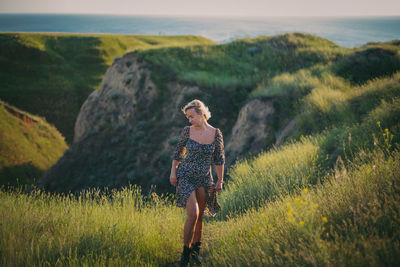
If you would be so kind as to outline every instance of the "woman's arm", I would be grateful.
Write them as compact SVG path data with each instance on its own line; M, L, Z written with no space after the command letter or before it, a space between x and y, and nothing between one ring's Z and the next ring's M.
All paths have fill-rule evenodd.
M172 159L172 164L170 178L170 182L173 186L177 186L177 180L176 173L178 166L180 162L181 161L173 160Z
M215 188L218 192L218 190L222 190L222 187L224 175L224 164L220 165L215 165L217 173L218 179L218 180L216 184Z
M177 181L176 172L180 162L184 159L186 152L186 144L189 134L189 130L191 129L187 126L185 126L180 136L179 141L174 152L172 159L172 163L170 177L170 182L172 185L177 186Z
M213 154L212 161L214 164L216 168L218 179L218 181L215 188L217 190L222 190L223 179L224 177L224 172L225 156L223 138L222 133L217 127L216 143L216 147Z

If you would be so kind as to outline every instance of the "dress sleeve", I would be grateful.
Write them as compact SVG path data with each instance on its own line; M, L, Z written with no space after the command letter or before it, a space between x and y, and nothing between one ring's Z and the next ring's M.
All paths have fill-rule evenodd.
M218 127L216 130L217 131L216 136L216 144L212 159L213 163L216 165L221 165L225 163L225 156L223 138L222 133Z
M179 141L176 147L175 151L173 155L173 160L181 161L184 159L186 152L186 145L189 135L189 127L187 126L185 126L180 136Z

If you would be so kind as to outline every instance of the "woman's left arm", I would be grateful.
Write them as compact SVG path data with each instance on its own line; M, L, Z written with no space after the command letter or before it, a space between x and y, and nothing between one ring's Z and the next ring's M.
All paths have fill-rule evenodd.
M222 188L223 181L224 175L224 169L225 157L223 139L222 133L218 128L217 130L216 141L216 145L213 156L213 162L215 166L217 171L218 181L215 188L217 190L221 190Z

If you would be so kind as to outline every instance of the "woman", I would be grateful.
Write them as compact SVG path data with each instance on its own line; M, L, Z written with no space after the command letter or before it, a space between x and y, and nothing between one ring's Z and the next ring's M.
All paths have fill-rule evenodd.
M186 208L187 215L187 219L184 226L184 245L181 260L181 266L187 266L191 257L195 263L200 263L199 254L203 224L203 215L210 216L215 216L220 209L216 198L217 196L216 191L221 190L223 182L225 157L224 151L223 138L221 131L217 128L212 127L207 121L211 116L209 109L199 100L195 99L186 105L182 110L192 126L185 126L182 132L173 157L170 179L171 184L176 186L176 206ZM214 186L211 169L212 163L216 166L218 181Z

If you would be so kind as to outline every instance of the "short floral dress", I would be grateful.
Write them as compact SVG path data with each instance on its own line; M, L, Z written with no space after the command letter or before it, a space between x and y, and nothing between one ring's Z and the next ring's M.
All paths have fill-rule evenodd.
M178 167L177 172L176 203L177 207L186 207L186 203L191 193L198 188L202 186L205 188L206 194L206 204L204 212L204 215L208 217L214 217L220 209L220 206L217 201L217 194L215 188L214 190L215 185L213 181L211 168L212 164L221 165L225 163L225 158L222 132L216 127L215 139L213 143L209 144L202 144L190 138L190 126L185 126L181 134L180 138L173 156L173 159L181 162Z

